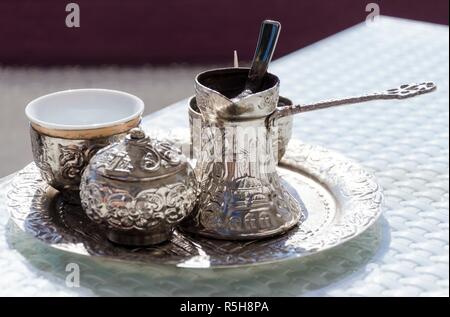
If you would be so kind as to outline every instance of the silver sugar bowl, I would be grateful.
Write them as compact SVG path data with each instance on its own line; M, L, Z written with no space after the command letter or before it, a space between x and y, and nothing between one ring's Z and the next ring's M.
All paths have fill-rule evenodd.
M110 241L123 245L142 246L160 243L169 239L176 224L191 212L197 199L197 182L192 168L180 150L167 141L163 142L147 137L143 131L138 128L133 128L123 142L115 143L101 150L92 158L81 179L80 194L82 205L88 217L106 229L106 235Z

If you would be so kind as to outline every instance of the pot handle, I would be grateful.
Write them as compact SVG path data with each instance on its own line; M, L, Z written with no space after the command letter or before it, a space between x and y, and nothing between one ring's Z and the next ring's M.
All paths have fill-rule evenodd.
M358 103L375 100L386 99L403 99L423 94L434 91L437 87L435 83L431 82L424 82L419 84L404 84L397 88L390 89L380 92L365 95L349 97L340 99L334 99L316 102L317 103L302 105L293 105L277 107L273 114L272 113L268 119L270 124L278 118L294 115L300 113L338 106Z

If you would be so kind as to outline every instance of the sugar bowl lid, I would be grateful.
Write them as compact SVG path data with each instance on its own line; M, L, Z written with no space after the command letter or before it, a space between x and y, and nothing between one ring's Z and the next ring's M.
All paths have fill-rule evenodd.
M185 169L188 163L185 156L180 153L182 151L169 142L156 140L145 135L144 131L139 128L133 128L122 142L115 143L99 151L90 162L91 168L95 169L98 174L107 178L125 181L145 181L163 178L174 174L181 170Z

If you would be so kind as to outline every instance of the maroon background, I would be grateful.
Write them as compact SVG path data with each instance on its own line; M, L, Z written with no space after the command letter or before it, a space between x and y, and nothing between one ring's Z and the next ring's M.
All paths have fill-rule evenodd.
M292 0L170 0L148 1L140 0L128 1L120 0L1 0L0 5L0 64L15 64L59 65L64 64L134 64L151 63L156 64L177 62L200 63L231 62L233 49L237 49L242 60L249 60L253 54L261 20L268 18L279 20L283 28L275 57L281 56L363 21L368 14L365 10L366 3L373 2L380 4L381 14L440 23L448 24L449 0L416 1L408 0L334 0L298 1ZM66 28L65 23L65 7L70 1L80 4L81 28Z

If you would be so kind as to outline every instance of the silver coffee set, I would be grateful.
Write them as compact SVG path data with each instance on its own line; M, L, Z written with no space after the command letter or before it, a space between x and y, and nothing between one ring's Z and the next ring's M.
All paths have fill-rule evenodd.
M216 256L224 262L237 264L240 260L223 259L228 251L253 241L259 252L252 255L254 261L271 260L260 252L275 254L273 244L279 249L288 248L286 241L297 235L297 240L314 244L308 219L322 212L305 206L315 206L313 195L294 193L281 170L283 165L296 164L323 183L332 182L332 166L350 166L348 162L340 164L341 158L324 150L295 142L290 144L294 114L336 106L380 99L402 99L433 91L437 87L431 82L406 85L376 93L295 106L288 98L279 96L280 79L267 71L279 34L280 26L278 22L266 20L262 24L254 59L250 68L234 67L210 70L198 74L195 79L195 93L186 106L190 124L189 155L184 155L176 143L180 140L160 139L143 131L140 123L145 104L137 97L123 92L100 89L82 89L59 92L38 98L27 106L26 113L31 122L30 127L34 166L23 173L21 182L40 176L40 181L30 180L48 194L43 195L59 202L57 207L44 207L51 204L39 203L38 212L44 213L50 208L66 213L69 218L76 214L80 216L78 231L85 231L86 235L101 232L101 237L87 247L93 254L124 254L124 248L135 247L151 249L151 259L170 258L168 251L174 243L210 246L217 246L217 251L211 251L209 261ZM358 169L357 177L362 177L373 198L367 208L373 210L364 228L373 223L380 214L381 191L369 175ZM19 227L26 228L24 218L31 212L11 203L12 217ZM55 225L52 217L43 215L37 231L34 226L33 234ZM321 162L310 162L305 158L312 153L321 153ZM10 198L20 203L20 184ZM65 239L73 244L74 238L67 239L67 231L58 241ZM37 207L35 191L34 198L28 201ZM334 202L327 202L316 209L324 208ZM196 257L209 252L197 252ZM325 157L332 161L325 164ZM350 203L344 208L352 208Z

